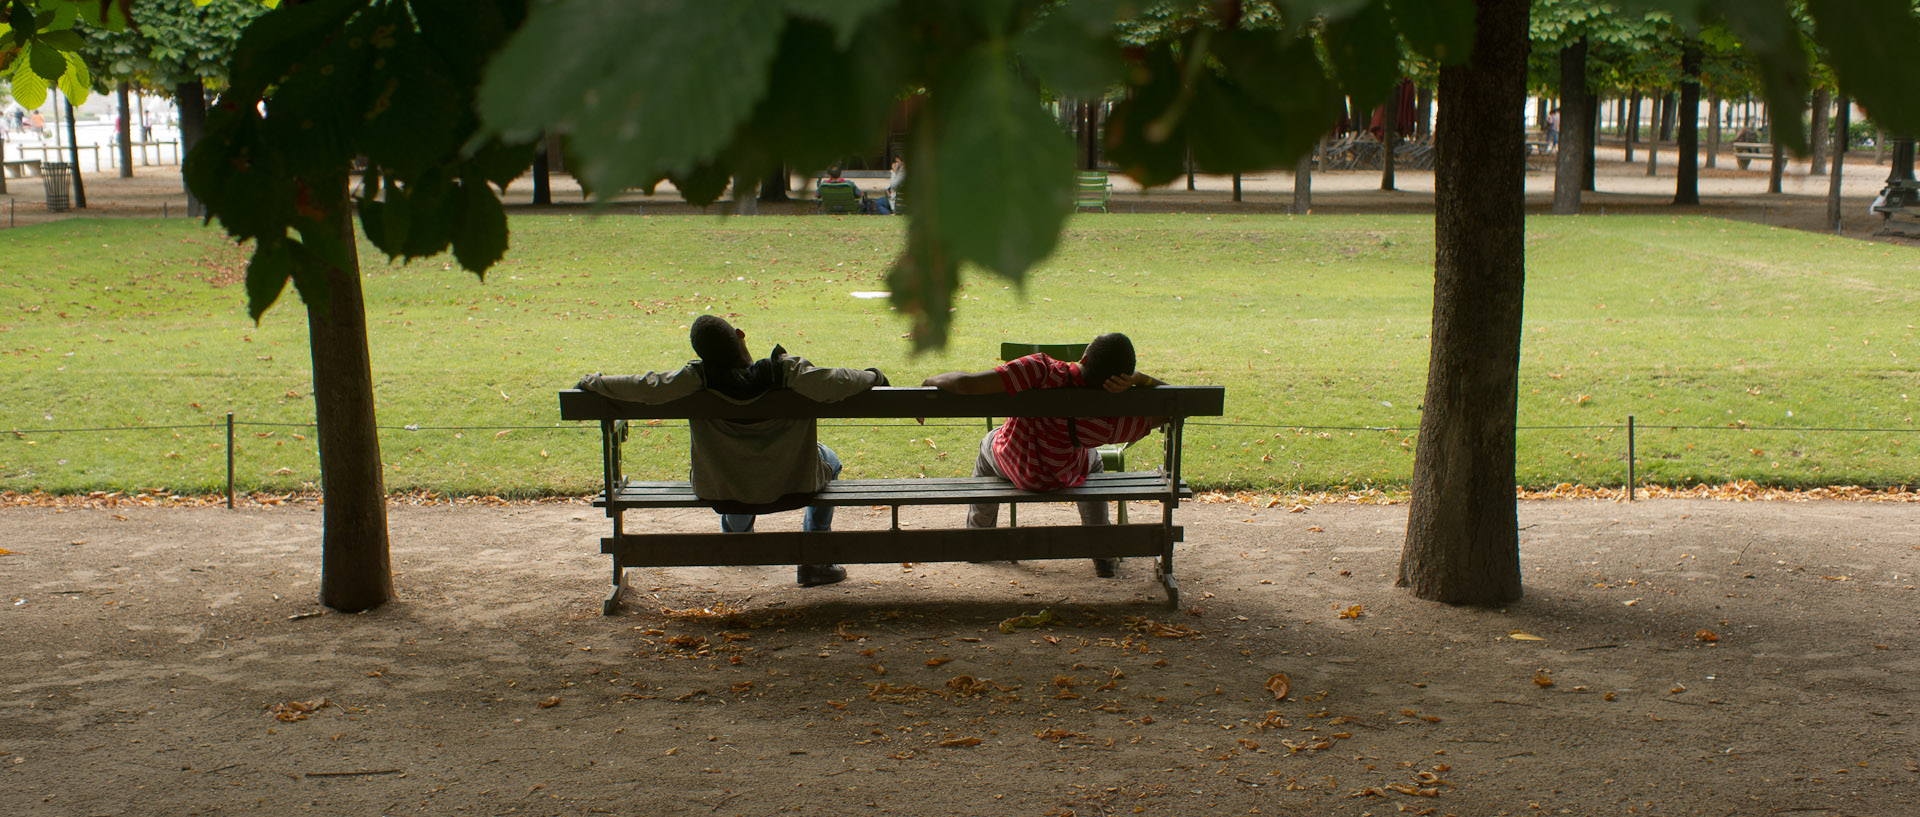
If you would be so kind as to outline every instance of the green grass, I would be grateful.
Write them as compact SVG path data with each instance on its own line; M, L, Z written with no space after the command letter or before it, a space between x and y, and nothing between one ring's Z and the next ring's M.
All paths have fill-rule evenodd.
M684 326L705 310L732 316L757 352L777 341L822 365L879 366L901 385L941 371L991 366L1001 340L1076 341L1117 329L1136 339L1142 369L1174 382L1226 385L1229 416L1189 430L1188 474L1198 485L1265 489L1404 484L1426 375L1434 248L1430 217L1078 216L1056 254L1019 291L991 275L969 274L947 352L914 357L886 301L853 299L850 292L882 289L904 220L810 217L596 219L516 215L509 257L481 283L440 259L390 266L363 244L368 320L388 488L513 495L588 491L598 470L598 444L586 428L558 423L554 393L587 371L630 372L677 367L689 357ZM1625 477L1626 417L1636 415L1641 475L1668 484L1746 479L1781 485L1915 483L1920 251L1745 224L1693 218L1581 217L1531 220L1517 463L1522 484L1618 485ZM33 432L0 437L0 489L216 491L224 482L224 413L238 416L237 475L241 489L292 490L318 483L304 315L291 294L256 327L245 315L241 252L190 221L73 220L0 233L0 427ZM970 467L980 425L897 425L834 425L821 430L857 477L960 473ZM628 459L637 474L683 473L685 432L668 424L637 435ZM180 429L43 433L42 429L187 426Z

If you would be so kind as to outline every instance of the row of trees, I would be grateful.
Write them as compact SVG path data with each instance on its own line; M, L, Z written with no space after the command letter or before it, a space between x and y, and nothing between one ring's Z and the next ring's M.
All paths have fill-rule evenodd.
M1804 43L1825 48L1837 87L1901 133L1920 132L1920 78L1882 69L1920 35L1910 0L1805 0L1806 30L1787 0L1667 0L1655 3L1500 0L1293 0L1159 3L1144 11L1117 0L554 0L289 0L245 29L204 139L187 158L186 179L231 236L254 246L246 287L257 320L292 282L309 317L325 500L322 601L343 610L368 609L391 597L379 456L354 243L355 223L382 252L407 259L452 250L462 266L481 274L505 252L509 228L497 192L528 168L541 133L564 132L569 167L590 191L615 191L669 181L700 204L787 167L820 167L840 156L869 152L900 97L918 97L907 132L912 217L890 286L920 348L943 345L956 287L968 269L1017 281L1051 251L1070 212L1076 147L1042 110L1043 99L1119 97L1105 131L1104 155L1142 184L1166 184L1194 165L1223 175L1291 166L1324 134L1343 95L1370 110L1415 63L1437 77L1435 322L1400 579L1421 599L1496 605L1520 596L1512 452L1524 282L1522 113L1540 21L1579 10L1584 42L1610 19L1655 21L1694 40L1724 29L1751 63L1775 109L1794 107L1813 83ZM1776 140L1805 145L1797 123L1777 123ZM127 0L88 0L106 20ZM10 0L18 12L72 0ZM353 158L367 157L367 170L349 178Z

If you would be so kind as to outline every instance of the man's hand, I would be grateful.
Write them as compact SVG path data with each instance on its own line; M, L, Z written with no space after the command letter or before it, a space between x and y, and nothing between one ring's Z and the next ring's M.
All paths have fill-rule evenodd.
M1120 393L1137 386L1153 386L1166 385L1163 381L1141 372L1133 372L1128 374L1110 376L1103 384L1104 389L1111 393Z
M574 388L577 390L589 390L590 383L600 377L600 373L596 372L581 376Z

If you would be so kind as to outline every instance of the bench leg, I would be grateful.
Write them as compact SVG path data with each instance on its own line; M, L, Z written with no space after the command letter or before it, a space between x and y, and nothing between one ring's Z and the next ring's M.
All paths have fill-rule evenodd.
M1179 610L1179 590L1175 579L1170 568L1170 559L1164 559L1157 564L1155 569L1156 577L1166 593L1169 609Z
M609 616L618 615L621 610L621 596L625 588L624 579L626 570L616 562L613 571L613 581L611 591L603 603L603 615Z

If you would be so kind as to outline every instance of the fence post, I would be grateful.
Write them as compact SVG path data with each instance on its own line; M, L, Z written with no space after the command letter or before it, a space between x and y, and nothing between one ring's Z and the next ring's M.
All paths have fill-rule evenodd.
M227 469L226 492L226 500L227 508L232 510L235 506L234 485L235 464L234 459L234 413L230 411L226 415L226 463Z
M1635 500L1636 483L1635 450L1635 419L1632 414L1627 419L1627 445L1628 449L1627 464L1627 497L1630 502Z

